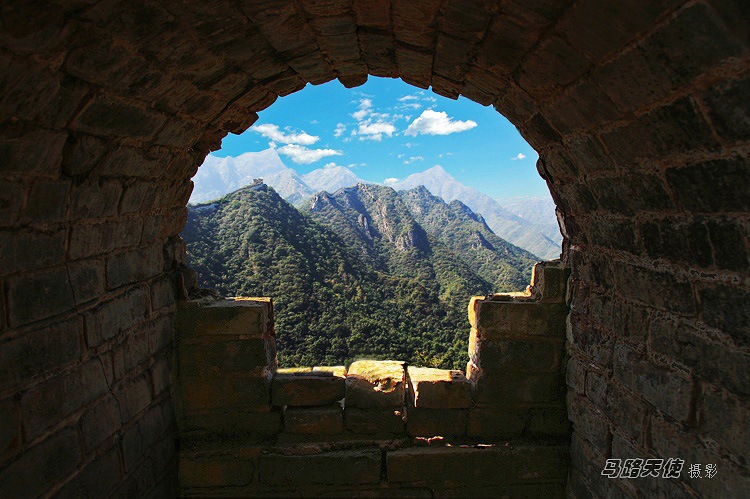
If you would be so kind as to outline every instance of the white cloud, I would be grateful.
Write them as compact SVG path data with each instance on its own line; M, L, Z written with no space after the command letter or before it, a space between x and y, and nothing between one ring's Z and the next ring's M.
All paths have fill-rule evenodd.
M392 177L390 178L388 178L384 179L383 183L387 185L396 183L397 181L398 183L398 178Z
M357 111L350 116L354 117L358 121L362 121L367 115L371 113L372 107L372 100L368 98L364 98L360 100L359 105L358 111Z
M522 160L526 158L526 154L525 156L523 153L519 153L514 157L510 159L513 160Z
M318 120L314 119L309 122L314 125L319 123Z
M403 161L404 164L408 164L412 163L416 161L424 161L424 158L421 156L412 156L408 159Z
M262 124L251 127L252 130L273 141L288 144L292 144L311 145L318 141L320 137L307 134L303 131L299 133L286 133L280 130L278 126L273 124L267 123L269 124Z
M366 121L362 121L359 125L357 133L360 137L360 140L366 140L381 141L384 135L391 137L396 131L396 127L391 123L380 121L373 123Z
M399 109L409 109L418 110L422 108L422 105L418 103L406 103L399 106Z
M404 133L405 135L414 136L419 134L438 135L445 135L465 131L476 127L477 123L471 120L463 121L450 119L446 112L438 112L431 110L424 110L422 114L411 123Z
M397 157L399 159L403 158L406 155L402 154L398 154Z
M419 145L419 143L415 143L407 142L403 145L408 148L415 147Z
M398 97L398 101L403 102L405 102L411 100L418 100L419 97L416 95L406 95L399 98Z
M334 137L340 137L346 130L346 125L342 123L338 123L333 133Z
M277 149L278 152L287 156L294 162L298 164L309 164L317 161L325 157L343 155L342 151L330 149L310 149L301 145L295 144L289 144Z

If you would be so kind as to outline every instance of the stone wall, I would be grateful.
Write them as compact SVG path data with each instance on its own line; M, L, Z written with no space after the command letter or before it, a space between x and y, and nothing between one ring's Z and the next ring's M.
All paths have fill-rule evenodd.
M202 299L178 305L176 397L179 429L179 494L186 496L369 496L424 497L509 496L564 496L570 460L569 425L564 406L564 343L567 308L564 301L568 272L557 263L537 264L530 292L475 298L470 303L469 378L463 372L408 366L399 361L357 361L347 366L276 369L272 303L262 299Z
M227 133L244 131L279 96L336 78L348 88L363 83L369 75L394 77L452 98L463 95L508 117L540 155L538 167L556 202L565 239L564 257L571 267L569 411L573 424L571 495L731 494L748 489L748 444L741 422L748 420L750 355L748 340L748 146L750 142L748 38L750 14L743 0L502 0L428 0L294 0L267 2L137 0L124 2L54 0L44 5L8 0L0 8L0 456L0 491L51 493L65 487L149 492L162 483L174 451L165 445L174 429L166 386L175 296L183 257L178 238L196 167ZM686 469L678 480L610 480L598 474L605 459L615 456L681 457L692 463L717 463L721 480L690 479ZM86 437L93 420L107 437Z

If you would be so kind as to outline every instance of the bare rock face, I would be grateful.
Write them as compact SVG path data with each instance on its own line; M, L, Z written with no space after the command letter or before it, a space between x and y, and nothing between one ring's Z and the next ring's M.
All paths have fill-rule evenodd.
M346 380L346 402L347 406L363 408L384 407L403 407L405 396L405 375L403 362L397 361L356 361L350 365Z
M408 373L408 394L410 404L417 408L450 409L468 408L471 404L471 383L461 371L408 366Z
M344 366L279 369L274 377L272 384L272 404L276 406L323 406L343 399L345 394L345 382L346 370Z

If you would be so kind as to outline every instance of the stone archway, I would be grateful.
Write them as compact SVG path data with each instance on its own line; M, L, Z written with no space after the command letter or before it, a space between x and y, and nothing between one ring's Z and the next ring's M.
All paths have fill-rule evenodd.
M572 308L569 330L569 415L573 423L571 492L606 496L612 487L624 487L624 494L661 492L731 495L747 488L748 447L741 428L748 411L748 182L748 10L741 1L584 1L352 0L264 2L210 2L61 2L42 8L22 2L5 2L0 13L0 110L0 171L0 283L0 490L9 494L85 490L145 492L168 486L174 449L168 375L175 293L184 250L178 237L197 165L226 133L244 131L279 96L336 78L349 87L363 83L368 74L393 77L449 97L465 96L506 115L540 154L539 170L558 205L566 239L564 256L572 268ZM598 474L606 457L681 457L689 463L716 463L726 479L610 481Z

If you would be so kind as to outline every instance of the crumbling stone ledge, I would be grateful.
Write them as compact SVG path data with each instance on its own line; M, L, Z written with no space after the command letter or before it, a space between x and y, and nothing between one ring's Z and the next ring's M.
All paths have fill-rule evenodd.
M469 361L466 372L411 366L396 360L359 360L347 366L324 366L277 369L272 303L269 299L204 299L179 304L177 340L180 439L180 492L185 495L349 494L452 495L500 493L563 496L566 484L569 427L564 402L564 352L567 270L555 261L537 265L531 285L525 292L472 298L469 307Z

